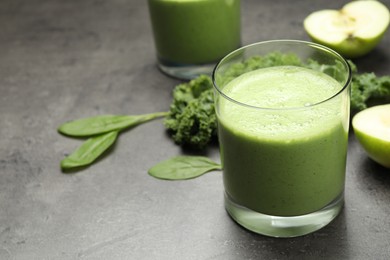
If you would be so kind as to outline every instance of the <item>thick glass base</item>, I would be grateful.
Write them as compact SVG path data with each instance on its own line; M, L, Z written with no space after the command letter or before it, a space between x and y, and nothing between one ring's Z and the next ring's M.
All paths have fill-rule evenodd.
M288 217L266 215L259 213L237 204L225 193L225 208L232 218L239 224L247 229L259 234L274 237L292 237L301 236L315 231L325 226L333 220L339 213L343 207L344 197L342 194L325 207L318 211L304 215Z
M211 74L215 66L215 64L214 63L210 64L194 65L169 65L163 64L159 61L158 66L162 72L170 76L181 79L189 80L193 79L202 74L208 75L212 75Z

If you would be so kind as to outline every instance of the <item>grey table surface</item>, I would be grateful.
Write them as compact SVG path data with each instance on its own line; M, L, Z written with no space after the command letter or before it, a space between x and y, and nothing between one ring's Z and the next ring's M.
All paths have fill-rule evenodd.
M126 0L1 0L0 5L0 259L295 259L390 259L390 171L370 161L351 132L348 154L346 187L345 191L346 203L342 212L331 224L315 233L298 238L284 239L269 238L246 231L232 221L224 210L221 174L217 171L189 181L165 181L154 179L147 174L148 168L160 161L186 152L173 143L165 131L161 119L137 127L121 135L114 149L96 164L77 173L65 174L60 171L59 161L82 142L59 135L55 129L65 121L101 114L140 114L167 110L171 100L171 90L181 81L166 76L157 69L152 35L146 1ZM302 20L313 11L326 8L339 8L343 3L337 0L293 1L274 0L270 1L242 0L242 44L272 39L291 39L310 40L303 29ZM354 60L361 71L374 72L379 75L390 74L390 32L369 56ZM211 147L202 154L219 161L218 147Z

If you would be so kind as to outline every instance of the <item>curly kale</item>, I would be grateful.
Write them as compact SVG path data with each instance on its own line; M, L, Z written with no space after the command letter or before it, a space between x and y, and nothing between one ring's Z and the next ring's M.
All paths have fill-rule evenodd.
M368 107L371 102L375 104L377 102L382 103L390 100L390 76L386 76L378 77L373 73L363 73L361 74L355 74L352 79L351 92L351 109L358 111L362 110Z
M202 75L190 82L177 85L173 91L173 101L170 107L169 115L165 118L164 123L166 127L171 133L173 138L176 143L202 149L216 136L217 123L214 105L213 91L211 78L205 75Z

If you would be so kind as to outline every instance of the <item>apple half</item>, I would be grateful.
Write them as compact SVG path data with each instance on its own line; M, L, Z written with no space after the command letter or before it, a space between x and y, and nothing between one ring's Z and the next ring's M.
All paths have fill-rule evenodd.
M390 169L390 104L385 105L373 106L358 113L353 117L352 124L356 137L360 143L367 153L369 157L383 166Z
M356 58L364 55L371 51L380 42L390 23L390 13L388 8L380 2L375 0L360 0L347 3L341 10L322 10L312 13L304 19L304 28L313 41L331 48L340 54L347 58Z

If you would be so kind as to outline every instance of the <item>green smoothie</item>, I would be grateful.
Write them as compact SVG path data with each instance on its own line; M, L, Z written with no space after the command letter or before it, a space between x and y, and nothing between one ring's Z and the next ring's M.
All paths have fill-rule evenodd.
M148 0L151 19L154 35L155 43L159 60L164 64L176 64L180 65L193 64L204 64L215 62L231 51L240 46L240 0Z
M331 202L343 192L345 175L348 130L346 109L348 98L343 94L325 102L319 103L336 94L342 88L336 80L320 72L292 66L281 66L261 69L246 73L234 79L223 88L223 92L230 98L253 107L244 106L220 96L217 108L221 157L224 169L223 176L226 194L236 203L263 214L278 216L293 216L305 214L319 210Z

